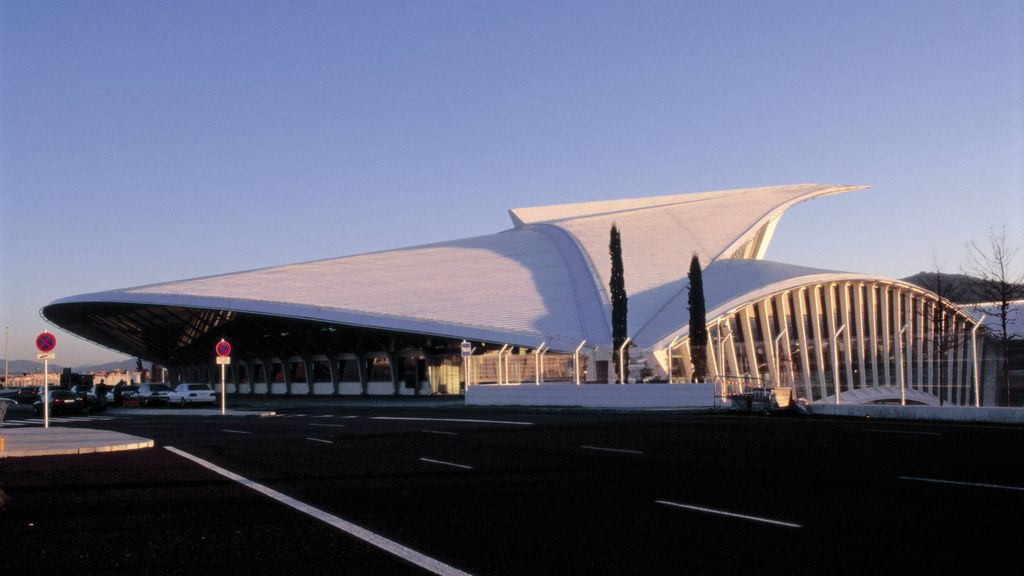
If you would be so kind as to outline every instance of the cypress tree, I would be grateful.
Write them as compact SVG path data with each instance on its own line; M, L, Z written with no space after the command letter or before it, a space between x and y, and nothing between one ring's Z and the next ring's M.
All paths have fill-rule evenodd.
M704 381L707 374L707 350L708 334L706 326L706 311L701 267L698 256L695 252L691 260L688 276L689 282L688 304L689 316L689 338L694 381Z
M617 227L613 224L611 228L610 239L611 274L609 285L612 311L611 311L613 346L613 361L615 366L616 378L621 372L618 352L627 337L627 296L624 283L624 274L621 247L621 240ZM628 367L628 353L623 357Z

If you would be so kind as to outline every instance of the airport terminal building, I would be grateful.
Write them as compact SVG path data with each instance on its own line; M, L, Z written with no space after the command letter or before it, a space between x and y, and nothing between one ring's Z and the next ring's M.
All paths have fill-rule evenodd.
M786 387L809 402L879 402L975 404L980 352L975 345L975 317L919 286L877 276L809 268L763 259L783 212L798 203L864 187L806 184L510 209L512 228L493 234L407 248L69 297L50 303L41 312L52 323L103 346L168 367L171 381L220 382L213 347L222 338L234 347L227 377L229 392L246 395L400 395L459 394L506 403L540 403L535 391L611 391L622 397L663 389L679 395L706 385L691 383L687 270L694 252L702 262L709 337L706 362L716 395L751 387ZM627 386L606 386L619 380L612 363L609 233L613 223L621 233L632 365Z

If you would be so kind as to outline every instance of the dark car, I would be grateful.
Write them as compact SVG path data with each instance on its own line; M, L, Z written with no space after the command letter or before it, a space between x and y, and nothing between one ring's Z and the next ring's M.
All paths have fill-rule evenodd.
M38 387L34 386L23 386L18 390L14 399L21 404L27 404L34 403L38 398Z
M69 391L70 390L59 389L57 390L51 390L49 394L50 405L49 412L52 415L57 414L76 413L80 413L84 411L86 407L86 402L84 398ZM38 399L33 404L33 410L36 415L43 414L43 399Z

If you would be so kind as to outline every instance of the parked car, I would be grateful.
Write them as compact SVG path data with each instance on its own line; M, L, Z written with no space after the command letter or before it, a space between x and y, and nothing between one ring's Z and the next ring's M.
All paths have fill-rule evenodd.
M169 400L169 396L173 389L167 384L154 383L152 384L143 384L138 387L137 395L141 403L146 406L160 404L167 404Z
M193 403L216 403L217 397L213 389L208 384L198 384L180 383L170 392L168 400L171 404L175 404L182 406Z
M49 396L50 404L49 411L50 415L70 413L80 413L84 411L86 407L86 402L84 397L74 394L70 390L60 389L50 391ZM36 415L42 414L44 403L42 399L38 399L33 404L33 410Z
M23 386L18 391L15 397L16 401L21 404L30 404L35 402L39 397L40 387L32 386Z
M131 398L137 395L139 390L139 387L135 385L121 385L120 389L121 403L117 402L116 391L118 387L117 385L109 388L106 394L106 400L109 405L119 406L123 405L123 400L127 398Z

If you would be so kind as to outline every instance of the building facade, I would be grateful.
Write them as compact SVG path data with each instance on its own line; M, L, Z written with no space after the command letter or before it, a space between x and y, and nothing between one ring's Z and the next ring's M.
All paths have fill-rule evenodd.
M415 247L70 297L47 305L41 313L56 325L102 345L170 368L170 381L219 381L212 348L222 337L234 346L228 389L239 394L343 395L348 394L461 394L471 385L607 384L621 380L682 383L693 381L688 325L686 272L693 253L702 261L710 344L707 348L709 377L725 392L756 386L788 387L809 402L845 401L974 404L974 317L922 288L889 279L766 261L763 257L784 211L798 203L863 187L807 184L511 209L512 228L494 234ZM612 223L620 230L629 308L630 372L615 374L610 319L608 241Z

